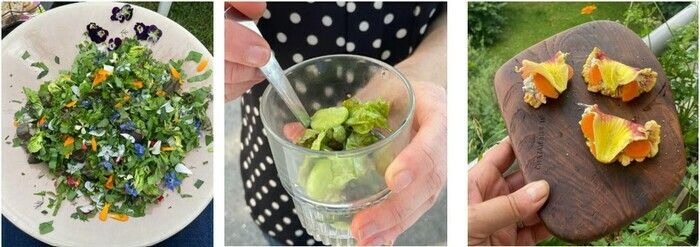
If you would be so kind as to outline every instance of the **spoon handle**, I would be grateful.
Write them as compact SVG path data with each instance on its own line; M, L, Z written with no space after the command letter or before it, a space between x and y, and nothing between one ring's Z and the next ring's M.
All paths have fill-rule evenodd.
M271 55L267 63L259 68L265 76L270 84L274 87L279 95L289 108L293 114L305 127L309 127L310 123L310 117L297 95L295 91L275 57ZM233 8L228 8L225 12L226 18L234 21L253 31L262 36L258 28L253 21L249 19Z

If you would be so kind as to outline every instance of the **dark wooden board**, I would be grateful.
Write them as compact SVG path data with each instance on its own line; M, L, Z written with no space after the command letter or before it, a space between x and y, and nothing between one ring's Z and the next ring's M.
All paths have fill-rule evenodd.
M596 21L577 26L549 38L525 50L504 64L496 73L494 81L498 102L511 138L516 156L527 182L545 179L550 185L550 197L538 214L552 234L567 241L581 243L594 240L617 230L642 216L674 192L678 187L685 173L685 156L683 140L669 84L661 66L654 55L634 32L617 23L608 21ZM640 163L635 162L624 168L618 162L606 165L597 162L588 149L578 123L584 108L576 103L598 104L603 112L619 116L642 124L649 120L656 120L661 126L661 141L657 155ZM588 92L581 73L586 58L595 45L606 52L611 58L634 67L650 68L658 73L657 83L653 90L627 103L601 94ZM569 53L566 62L572 66L575 72L566 89L558 99L551 99L537 110L523 102L522 79L513 69L525 59L540 62L548 59L559 50Z

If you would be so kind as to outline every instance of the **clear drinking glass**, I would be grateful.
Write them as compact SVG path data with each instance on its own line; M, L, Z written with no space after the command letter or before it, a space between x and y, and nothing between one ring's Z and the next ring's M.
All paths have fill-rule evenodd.
M408 81L394 67L375 59L354 55L330 55L307 60L289 68L285 72L310 115L320 108L337 106L350 95L364 102L381 98L389 102L391 107L389 118L390 131L374 131L384 138L370 146L346 151L316 151L299 146L287 137L289 128L295 125L299 128L299 123L273 88L268 86L261 99L261 117L281 182L294 201L297 213L308 233L317 240L330 245L354 245L355 241L352 236L350 226L353 216L359 211L374 205L386 199L390 193L385 183L384 172L396 155L407 145L410 140L415 101L412 89Z

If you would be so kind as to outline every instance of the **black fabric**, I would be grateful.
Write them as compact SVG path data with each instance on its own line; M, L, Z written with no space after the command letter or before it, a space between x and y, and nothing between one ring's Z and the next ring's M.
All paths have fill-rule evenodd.
M267 4L267 10L258 25L264 37L270 44L275 56L284 69L304 60L324 55L335 54L356 54L376 58L393 65L405 59L418 45L429 28L431 21L445 9L446 4L437 2L425 3L408 3L394 2L374 3L370 2L354 3L335 3L331 2L317 3L292 3L272 2ZM282 186L278 178L259 114L259 100L268 83L263 82L251 89L242 96L242 129L241 136L243 145L240 159L242 180L244 181L245 196L251 215L262 231L283 244L294 245L321 245L305 232L293 210L294 206L291 199Z

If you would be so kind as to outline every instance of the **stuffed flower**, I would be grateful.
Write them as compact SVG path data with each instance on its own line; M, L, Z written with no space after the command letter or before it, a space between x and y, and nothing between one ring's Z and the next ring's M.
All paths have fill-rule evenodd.
M568 81L573 75L573 68L564 61L568 54L558 51L552 58L544 62L538 63L526 59L522 61L522 67L516 68L516 72L520 73L523 80L524 101L536 109L541 105L546 103L548 98L557 99L567 88Z
M589 92L599 92L604 95L610 96L616 98L620 98L625 102L632 100L645 92L649 92L655 86L657 78L657 73L648 68L641 69L632 67L611 59L599 48L595 47L589 55L584 65L582 73Z

